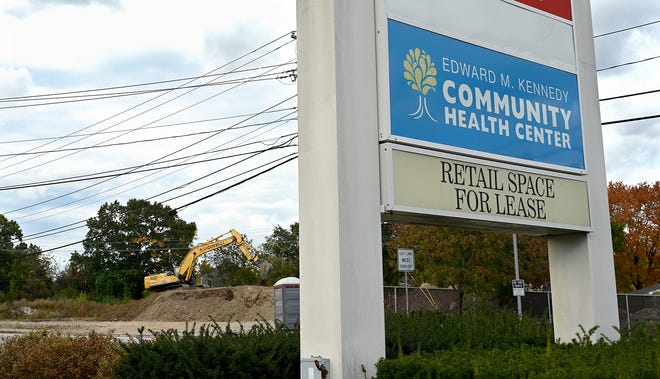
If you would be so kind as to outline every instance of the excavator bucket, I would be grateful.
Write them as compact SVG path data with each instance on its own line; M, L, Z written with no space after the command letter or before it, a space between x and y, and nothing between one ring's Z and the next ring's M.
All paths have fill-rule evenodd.
M261 260L257 265L259 268L261 272L261 282L262 284L268 279L270 272L272 269L272 265L269 261Z

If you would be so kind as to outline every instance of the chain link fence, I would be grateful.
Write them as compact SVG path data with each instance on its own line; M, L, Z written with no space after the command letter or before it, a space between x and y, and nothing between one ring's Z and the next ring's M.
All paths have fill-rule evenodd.
M406 288L398 286L384 286L384 296L385 310L389 312L402 312L420 310L425 310L445 312L456 310L458 306L458 295L456 290L444 288L409 287L406 296ZM629 329L631 325L641 321L652 321L660 323L660 296L632 294L617 294L620 324L622 330ZM527 291L521 300L523 312L527 313L535 317L547 317L552 323L552 306L551 293L547 291Z

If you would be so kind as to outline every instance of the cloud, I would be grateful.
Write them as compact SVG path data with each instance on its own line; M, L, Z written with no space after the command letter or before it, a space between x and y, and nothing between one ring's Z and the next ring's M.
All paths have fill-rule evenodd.
M657 52L658 40L660 32L660 23L649 26L604 36L595 39L597 61L600 68L618 64L652 55L654 50ZM653 0L638 0L633 3L614 0L593 0L592 5L594 34L598 35L636 26L658 20L650 15L660 15L660 2ZM615 73L609 72L604 75L615 75Z
M602 126L608 180L621 181L632 184L644 181L658 181L658 169L660 162L660 152L657 148L660 144L660 119L616 124ZM596 38L595 40L597 67L602 68L652 57L660 54L660 23ZM592 0L594 33L598 35L658 20L651 15L660 15L660 2L653 0L640 0L633 3L613 0ZM600 98L606 98L658 89L653 85L660 82L660 73L657 69L658 60L623 66L598 73L599 94ZM601 102L601 120L606 122L658 114L657 104L660 99L660 94L651 94Z
M0 97L12 97L28 95L32 86L32 78L30 72L25 67L17 68L6 68L0 67Z
M79 7L87 7L93 5L97 5L106 6L110 8L119 9L120 7L120 0L22 0L9 0L5 5L4 11L8 14L12 15L18 18L25 18L37 12L54 7L72 6Z

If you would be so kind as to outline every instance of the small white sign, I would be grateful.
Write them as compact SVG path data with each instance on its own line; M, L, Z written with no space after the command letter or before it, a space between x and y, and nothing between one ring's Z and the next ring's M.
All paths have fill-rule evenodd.
M513 296L524 296L525 294L524 284L524 280L520 279L515 279L517 280L512 280L513 294Z
M410 272L414 271L415 267L414 262L414 251L411 249L403 249L399 248L401 249L397 249L398 263L398 271L403 272Z

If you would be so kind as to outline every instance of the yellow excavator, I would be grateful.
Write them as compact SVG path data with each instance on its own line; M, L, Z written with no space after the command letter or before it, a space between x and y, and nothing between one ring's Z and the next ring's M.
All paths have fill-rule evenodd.
M235 230L232 228L229 232L218 236L194 247L190 250L184 258L179 267L177 277L172 273L161 273L144 277L144 286L145 290L154 291L160 291L184 286L193 287L194 283L193 275L195 262L198 257L209 252L231 244L236 244L248 261L260 269L262 282L266 280L271 269L272 265L268 262L259 258L254 248ZM223 238L229 233L229 237Z

